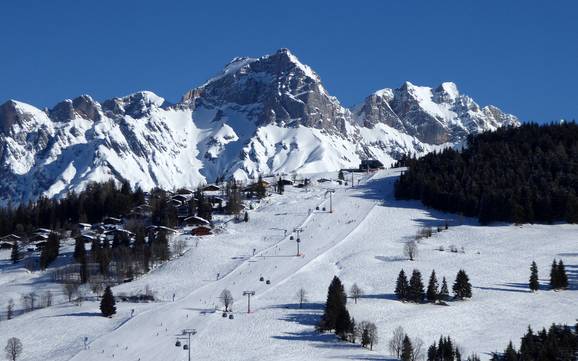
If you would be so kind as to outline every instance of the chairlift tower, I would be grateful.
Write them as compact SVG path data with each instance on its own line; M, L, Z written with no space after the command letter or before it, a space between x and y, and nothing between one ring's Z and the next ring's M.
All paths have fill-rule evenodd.
M253 296L255 295L255 291L244 291L243 294L243 296L247 296L248 305L247 312L247 313L251 313L250 302L251 296Z
M295 228L294 227L294 231L297 235L296 240L297 247L297 251L296 256L300 256L300 241L301 243L300 237L300 233L303 232L303 229L299 227Z
M191 361L191 336L196 334L197 333L196 329L183 329L181 335L177 336L175 345L176 347L180 347L181 345L181 341L186 341L187 343L183 345L183 349L188 351L188 361Z

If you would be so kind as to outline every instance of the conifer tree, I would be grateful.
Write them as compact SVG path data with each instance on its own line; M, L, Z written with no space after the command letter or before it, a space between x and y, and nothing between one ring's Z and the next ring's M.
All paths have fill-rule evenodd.
M339 314L336 320L335 330L335 334L339 336L341 339L346 340L349 332L351 330L352 322L350 315L347 309L344 306L342 310Z
M249 220L248 212L246 211L244 215L244 221L246 224Z
M85 252L84 243L80 236L75 239L75 246L73 254L73 257L75 261L80 263L81 256L85 256Z
M399 274L396 283L395 293L399 300L403 301L407 300L408 289L409 287L408 281L406 276L404 270L402 269Z
M337 320L341 313L345 311L346 305L346 294L343 285L338 277L335 275L328 289L327 298L323 315L321 319L318 327L321 331L332 330L336 329Z
M557 264L555 259L554 259L551 267L550 276L550 288L556 290L560 288L560 279L558 269L558 264Z
M412 344L410 339L406 334L403 340L401 356L401 361L413 361L413 353L414 353Z
M459 299L470 298L472 297L471 285L469 282L469 278L464 270L459 270L454 284L453 286L453 290L455 298Z
M418 269L414 269L412 275L409 282L408 297L410 301L418 303L422 302L425 296L424 287L422 280L421 274Z
M538 269L535 261L533 261L530 268L531 272L530 278L529 281L529 287L532 292L538 291L539 287Z
M255 191L258 198L264 198L266 195L266 188L263 180L261 175L259 175L257 183L255 187Z
M437 301L439 297L438 290L438 283L437 278L435 272L435 270L432 270L432 272L429 281L426 293L427 300L430 302L435 302Z
M11 260L13 263L17 263L21 258L20 252L19 245L18 241L14 241L13 246L11 252Z
M51 232L41 252L40 259L40 268L43 270L47 268L49 264L53 262L59 255L60 241L57 234L53 232Z
M116 309L114 296L111 290L110 286L107 286L105 290L101 300L100 307L101 312L104 317L110 317L116 313Z
M559 285L561 289L566 289L568 286L568 277L565 270L565 267L562 260L559 260L557 269L558 275Z
M447 301L449 298L449 291L446 279L444 276L442 280L442 285L439 294L439 300L443 301Z

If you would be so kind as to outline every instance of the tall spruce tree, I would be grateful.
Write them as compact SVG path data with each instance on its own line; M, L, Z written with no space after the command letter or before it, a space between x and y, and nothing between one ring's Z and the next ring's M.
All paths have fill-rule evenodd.
M20 249L18 241L14 241L11 252L11 259L12 263L17 263L21 258Z
M323 315L318 326L319 330L324 331L331 330L335 330L338 317L339 317L342 312L346 311L346 295L343 284L337 276L334 277L328 289L327 298Z
M470 298L472 297L471 285L469 281L469 278L464 270L459 270L457 274L455 282L453 286L453 290L455 298L459 299Z
M408 299L413 302L419 303L423 302L425 295L424 287L420 271L416 269L414 269L411 277L409 283L408 295Z
M403 269L402 269L399 274L396 283L395 293L399 300L404 301L406 301L408 292L409 284L407 278Z
M550 288L556 290L560 288L560 275L558 271L558 265L555 259L554 259L551 267L550 276Z
M339 314L336 320L335 330L335 334L339 336L341 339L346 340L350 330L352 326L352 321L349 312L344 306L342 310Z
M413 361L414 355L413 345L412 344L410 339L406 334L405 336L402 345L401 358L400 356L401 361Z
M440 301L447 301L449 298L449 291L446 279L444 276L442 280L442 285L438 296Z
M53 262L57 258L59 254L60 245L60 241L58 236L55 232L51 232L48 237L47 241L42 249L40 256L40 268L43 270L47 268L49 264Z
M530 278L529 281L529 286L530 290L534 292L539 290L539 285L538 270L537 265L535 261L533 261L530 268L531 272Z
M558 274L559 284L561 289L565 289L568 288L568 277L565 270L565 267L562 260L559 260L557 270Z
M438 290L438 283L437 278L435 272L435 270L432 270L428 284L428 285L426 293L427 300L430 302L435 302L437 301L439 297Z
M104 317L110 317L116 313L116 309L114 296L111 290L110 286L107 286L105 290L101 300L100 307L101 312Z

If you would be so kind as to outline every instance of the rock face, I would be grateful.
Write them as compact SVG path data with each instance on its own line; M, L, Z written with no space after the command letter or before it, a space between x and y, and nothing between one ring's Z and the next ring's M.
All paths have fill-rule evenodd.
M147 189L157 186L165 188L192 187L220 176L232 176L242 180L256 177L260 174L332 171L344 167L356 167L361 159L376 158L387 164L410 152L419 155L459 143L469 134L520 123L516 118L492 106L480 108L471 98L460 94L453 83L445 83L434 89L406 84L397 89L383 89L367 97L363 103L350 110L342 107L338 100L327 92L318 75L285 48L260 58L234 58L219 75L187 92L178 104L170 104L154 93L145 91L99 103L87 95L60 102L50 110L43 111L21 102L9 101L0 106L0 203L5 204L33 200L41 196L62 197L68 192L82 190L89 182L126 179L133 185Z
M362 126L370 127L377 123L383 123L415 137L425 143L438 145L450 142L458 142L470 134L496 129L501 126L515 126L520 123L515 116L503 113L499 108L493 106L481 107L469 97L461 94L454 83L446 82L434 89L427 87L416 86L406 81L399 89L383 89L371 95L365 99L364 103L354 109L354 116Z

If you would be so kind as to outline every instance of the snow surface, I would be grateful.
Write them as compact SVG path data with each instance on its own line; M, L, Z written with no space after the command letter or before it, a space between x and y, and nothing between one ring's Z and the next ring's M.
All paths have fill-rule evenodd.
M249 212L249 223L225 223L222 233L197 239L183 232L179 237L189 244L186 253L133 282L114 287L115 294L141 291L148 285L155 291L159 302L147 304L117 303L118 313L111 319L99 317L97 302L87 301L81 306L62 304L29 313L0 323L0 345L10 337L19 337L24 345L23 361L42 360L173 360L186 358L186 352L174 346L176 336L183 328L195 328L198 332L192 339L192 358L202 360L369 360L388 359L387 342L394 328L401 325L413 337L421 337L427 346L442 335L452 335L466 354L477 352L485 360L490 352L503 349L511 338L516 344L528 325L537 328L554 323L574 323L578 298L576 225L496 225L481 227L473 220L426 209L418 202L395 201L392 196L393 184L401 170L395 169L368 175L356 175L355 188L314 181L308 191L287 186L285 195L271 195ZM379 343L372 352L337 340L333 335L314 333L314 324L319 320L329 281L338 274L348 289L355 281L367 294L355 304L349 299L348 308L357 321L368 320L376 322L379 330ZM426 281L434 267L439 278L446 276L451 286L458 269L466 269L473 285L473 299L465 301L449 302L449 306L419 305L398 302L393 295L395 279L402 268L409 272L418 267ZM31 289L61 289L39 272L29 273L8 263L9 252L1 251L0 305ZM544 286L538 293L530 293L526 288L531 260L538 262L541 283L545 286L553 257L564 260L570 277L570 289L562 292L549 291ZM443 225L447 219L451 228L420 242L418 259L412 262L402 256L402 243L415 235L420 227ZM220 317L218 296L224 288L230 289L235 299L233 320ZM296 244L290 237L293 227L302 227L300 256L296 257ZM302 310L297 307L296 292L301 286L308 291L308 301ZM243 290L257 291L251 301L253 312L247 315ZM333 214L321 209L330 207L325 191L330 187L337 190L333 198ZM72 245L68 244L59 262L67 262ZM454 253L447 251L452 245L465 251ZM89 349L84 351L82 339L89 338ZM270 286L259 280L260 275L271 281ZM333 178L336 173L318 175ZM135 316L130 318L131 309L135 309Z

